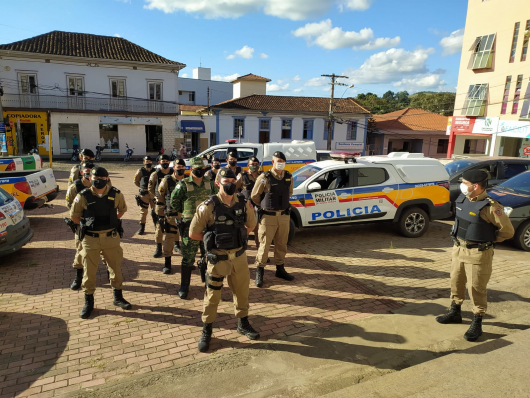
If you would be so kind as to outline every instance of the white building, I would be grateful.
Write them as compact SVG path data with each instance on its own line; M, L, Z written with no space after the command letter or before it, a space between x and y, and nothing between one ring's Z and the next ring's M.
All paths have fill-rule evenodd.
M241 77L232 82L234 86L234 99L216 104L210 107L215 117L215 136L217 145L230 139L237 139L241 138L241 142L253 142L257 143L276 142L296 140L311 140L315 142L317 149L327 149L329 98L317 97L274 96L266 95L266 83L271 80L251 74ZM351 98L334 100L334 113L335 119L332 136L332 150L339 149L348 149L364 153L368 120L371 113Z
M49 128L52 133L53 155L70 155L76 145L93 149L98 143L104 147L105 157L125 155L126 144L135 149L135 155L143 155L150 152L157 153L160 146L170 150L185 138L180 127L180 119L188 117L179 115L178 103L208 105L208 91L211 99L216 102L231 98L231 87L230 83L210 81L210 69L200 68L194 70L195 79L183 79L178 77L179 71L187 65L162 57L122 38L56 31L10 44L0 45L0 82L5 93L1 99L5 117L12 125L6 131L10 154L27 152L37 145L41 154L47 154Z

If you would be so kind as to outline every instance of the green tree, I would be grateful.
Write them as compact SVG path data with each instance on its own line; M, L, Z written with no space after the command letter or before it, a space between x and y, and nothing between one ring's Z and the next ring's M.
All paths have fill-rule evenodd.
M390 102L396 101L395 100L395 93L390 90L383 94L382 98L387 101Z

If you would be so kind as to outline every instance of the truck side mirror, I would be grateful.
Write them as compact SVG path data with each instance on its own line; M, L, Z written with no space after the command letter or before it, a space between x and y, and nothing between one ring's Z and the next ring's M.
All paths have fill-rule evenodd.
M310 183L307 189L308 192L318 191L322 189L321 185L317 182L314 182Z

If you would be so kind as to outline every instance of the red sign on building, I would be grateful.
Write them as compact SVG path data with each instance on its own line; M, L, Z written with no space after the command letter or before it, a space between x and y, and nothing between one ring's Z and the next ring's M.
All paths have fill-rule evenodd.
M463 116L453 116L452 121L452 131L458 134L458 133L465 134L472 134L475 123L476 118L471 118Z

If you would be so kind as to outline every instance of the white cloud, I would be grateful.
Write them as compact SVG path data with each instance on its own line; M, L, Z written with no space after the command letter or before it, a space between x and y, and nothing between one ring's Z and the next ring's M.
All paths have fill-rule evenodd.
M260 58L264 59L268 59L269 57L270 56L264 53L261 53L260 56Z
M444 49L441 55L449 55L453 54L460 53L462 48L464 35L464 28L458 30L453 32L447 37L441 39L440 44Z
M115 36L113 37L117 37L119 38L123 37L119 34L117 33L113 35Z
M254 48L245 45L244 47L238 50L236 50L234 54L232 54L228 55L226 59L230 60L239 57L246 59L250 59L253 58Z
M241 75L237 73L234 73L234 74L226 76L216 75L215 74L212 78L212 80L219 81L230 82L236 79Z
M413 78L405 78L400 81L393 84L395 86L410 92L436 89L441 90L446 84L445 82L439 74L432 73L432 74L421 75Z
M374 34L371 28L366 28L362 29L358 32L352 31L345 31L339 27L333 27L330 19L315 23L309 23L304 26L299 28L292 32L294 36L305 38L309 45L317 45L326 49L334 49L351 47L355 49L366 49L370 50L388 47L396 46L400 44L400 37L390 38L380 38L374 39Z
M188 74L186 73L184 73L180 76L183 78L187 78L188 76Z
M294 89L294 92L298 93L303 91L302 88L296 88L298 89Z
M300 81L300 79L299 75L297 75L292 79L295 81Z
M278 91L284 91L288 90L289 86L289 84L288 83L282 86L278 84L270 84L268 83L266 87L267 91L271 92Z
M199 14L203 15L207 18L237 18L250 13L254 13L263 12L264 14L286 19L297 20L302 20L310 18L316 18L322 16L337 4L337 0L203 0L199 1L181 0L146 0L147 4L143 8L160 10L166 13L171 13L179 11L183 11L187 13ZM345 8L356 11L366 10L372 4L374 0L339 0L338 4L341 9Z
M304 85L308 87L320 87L326 85L329 81L327 78L323 77L315 77L317 78L312 78L307 81Z

